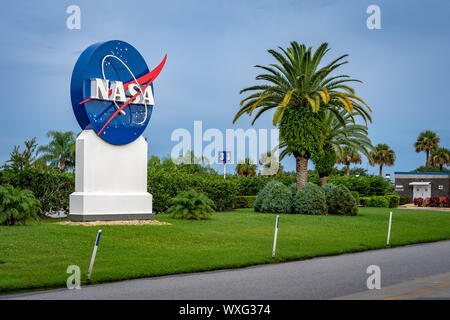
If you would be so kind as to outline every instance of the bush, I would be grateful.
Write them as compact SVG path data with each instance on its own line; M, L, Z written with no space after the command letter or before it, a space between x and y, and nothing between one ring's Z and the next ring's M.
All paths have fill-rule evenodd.
M327 206L326 197L324 191L320 187L316 185L311 183L307 183L303 188L298 191L294 198L293 205L294 212L298 213L314 215L323 215L327 213Z
M269 189L271 189L273 185L277 183L276 181L271 181L264 186L258 194L254 202L254 211L257 212L262 212L262 206L263 200L264 200Z
M18 171L4 170L0 172L0 184L10 184L12 186L30 190L41 203L41 214L44 214L48 212L58 212L62 210L67 214L69 211L69 197L71 193L75 191L75 177L73 173L61 173L57 171L46 171L32 168L30 169Z
M360 200L360 205L364 207L370 207L371 205L371 198L369 197L361 197Z
M429 198L429 204L426 206L433 207L440 207L441 201L441 200L439 196L433 196Z
M235 208L253 208L253 206L257 196L237 196L236 201Z
M357 191L351 191L351 193L353 197L354 198L357 205L361 204L360 203L360 199L359 194Z
M404 205L409 203L410 201L408 197L404 196L400 196L399 206L400 205Z
M341 185L336 185L328 184L323 187L326 198L326 202L329 214L346 215L353 216L357 214L357 203L351 193L346 187Z
M421 207L423 204L424 199L420 197L418 198L414 198L413 201L414 205L417 206Z
M396 195L386 195L388 196L384 196L388 199L389 203L389 208L397 208L399 206L400 202L400 197Z
M389 200L384 196L373 196L371 197L370 206L373 207L383 207L388 208L389 206Z
M295 181L294 183L289 184L288 187L291 192L293 196L295 196L297 192L296 185Z
M194 190L190 190L188 191L183 191L179 192L177 196L170 200L171 205L167 211L167 213L171 215L172 218L181 219L192 220L196 220L211 219L211 212L214 212L213 208L214 204L205 194L199 193Z
M287 213L291 212L292 206L292 194L287 186L280 182L269 183L267 189L262 199L261 206L261 212L280 213Z
M358 176L360 177L352 176L349 177L345 176L331 176L328 178L328 182L337 185L343 185L347 187L350 191L357 191L360 195L365 197L370 196L377 195L382 196L394 191L394 187L392 183L388 180L379 176L372 175L368 176Z
M444 197L443 202L442 200L443 206L444 207L450 207L450 197Z
M15 188L10 185L0 186L0 225L18 225L25 224L27 220L32 219L37 220L38 216L41 212L41 204L34 196L32 192L28 190L23 190L19 188Z
M214 202L216 211L228 211L233 208L236 200L238 190L236 181L232 179L224 179L222 175L200 173L192 174L176 168L178 167L165 168L161 166L158 167L148 168L148 190L153 196L153 210L158 213L164 212L169 208L171 198L175 197L180 191L196 190L203 193Z

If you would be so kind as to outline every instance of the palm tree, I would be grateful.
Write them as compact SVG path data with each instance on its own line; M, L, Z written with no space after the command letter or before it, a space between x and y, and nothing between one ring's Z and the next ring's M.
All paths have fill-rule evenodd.
M50 164L50 166L55 167L59 167L60 172L64 172L68 168L73 168L75 165L75 137L73 131L61 132L51 130L47 133L47 137L51 139L48 145L39 147L38 152L44 154L39 158L43 161Z
M438 148L432 153L430 161L432 165L439 165L439 169L441 172L443 168L443 164L449 166L450 164L450 150L442 147L441 147L439 148Z
M324 138L321 117L321 113L327 108L339 116L339 111L344 109L349 113L357 109L366 119L371 111L362 99L355 95L354 89L348 86L348 82L361 82L346 75L329 76L333 71L347 62L342 60L348 55L341 56L319 69L322 58L329 51L328 44L324 43L313 53L311 48L291 41L291 46L286 49L280 48L281 52L273 50L267 50L279 63L268 66L257 65L256 67L267 72L256 76L256 80L262 80L268 83L244 88L240 93L251 92L240 104L241 108L236 114L233 123L245 113L251 116L254 111L258 109L252 124L266 111L274 108L273 125L279 125L280 135L296 159L296 178L297 190L301 189L307 182L308 160L312 154L319 152L323 148Z
M375 146L375 150L370 152L371 157L372 159L370 162L372 166L376 164L380 165L379 166L379 175L382 176L382 169L384 165L389 166L390 166L394 165L395 161L395 151L390 149L388 145L386 144L378 144Z
M253 164L253 161L249 158L245 158L245 160L243 161L239 161L236 165L235 169L236 173L240 176L255 176L256 174L257 165Z
M345 146L342 150L340 154L337 155L337 161L335 162L346 165L346 174L348 178L350 175L350 164L361 164L362 162L362 158L360 154L356 150L349 146Z
M430 130L426 130L426 131L420 133L415 143L414 144L415 149L416 147L416 152L421 152L425 151L426 153L426 167L429 167L430 163L429 158L430 153L432 153L437 147L438 149L438 144L440 140L436 133Z
M323 115L323 124L324 140L323 151L313 155L312 159L320 178L320 185L327 184L327 179L333 168L336 163L342 163L347 164L347 175L349 175L349 167L350 163L360 163L361 157L358 153L359 161L357 157L351 155L354 152L358 151L363 153L366 157L370 158L369 150L374 149L368 136L368 131L367 126L355 123L355 118L360 114L355 111L349 114L343 109L340 113L340 117L337 117L331 110L326 110ZM290 152L286 149L283 149L280 155L281 159ZM283 143L279 144L283 148L287 146ZM350 153L350 159L347 162L346 158ZM370 115L367 119L371 121ZM353 150L351 153L348 148Z

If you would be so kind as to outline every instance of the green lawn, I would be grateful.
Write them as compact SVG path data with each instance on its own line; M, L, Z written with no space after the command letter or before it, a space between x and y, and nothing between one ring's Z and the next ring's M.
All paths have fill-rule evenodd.
M50 220L25 226L10 227L0 226L0 292L5 293L23 289L64 287L68 276L66 272L68 265L79 265L85 280L98 228L103 230L92 278L93 283L150 276L226 268L232 268L258 264L303 259L317 256L338 254L385 247L389 212L394 211L391 238L391 246L450 239L450 212L421 211L379 208L361 208L357 217L291 215L281 214L276 259L271 258L273 239L275 215L254 213L252 209L240 209L233 212L216 213L210 221L192 221L174 220L164 215L157 215L157 220L171 222L171 226L110 226L92 227L59 225Z

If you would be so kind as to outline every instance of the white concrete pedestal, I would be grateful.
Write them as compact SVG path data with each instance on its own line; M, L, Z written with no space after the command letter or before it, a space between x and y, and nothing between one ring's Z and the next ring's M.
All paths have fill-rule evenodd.
M144 219L153 219L152 206L152 195L147 192L147 143L142 136L129 144L119 146L110 144L98 137L93 130L84 130L76 140L75 190L70 196L70 212L68 218L73 221L121 220Z

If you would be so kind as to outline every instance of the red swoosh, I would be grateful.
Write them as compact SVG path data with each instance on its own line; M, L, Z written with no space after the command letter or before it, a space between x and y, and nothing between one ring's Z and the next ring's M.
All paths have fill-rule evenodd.
M142 89L142 91L145 91L145 90L157 77L163 68L167 58L167 53L164 58L160 64L154 69L150 72L143 76L137 79L140 85L146 81L148 81L148 82ZM137 97L141 92L141 91L139 91L134 95L123 105L111 116L98 133L97 136L101 135L100 134L104 129L117 114ZM127 83L127 88L130 83L135 81L129 81L131 82ZM142 83L139 81L143 81Z

